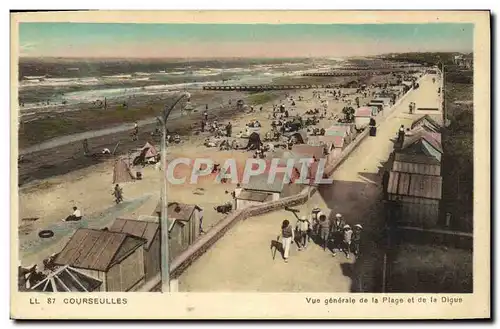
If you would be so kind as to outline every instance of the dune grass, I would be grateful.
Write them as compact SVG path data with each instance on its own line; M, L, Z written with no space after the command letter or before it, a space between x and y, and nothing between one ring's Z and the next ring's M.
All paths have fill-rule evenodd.
M473 256L471 251L452 248L407 244L403 244L398 247L398 253L397 257L392 264L392 271L391 280L392 292L405 292L409 293L413 292L428 293L472 293L473 281L472 275L473 271Z

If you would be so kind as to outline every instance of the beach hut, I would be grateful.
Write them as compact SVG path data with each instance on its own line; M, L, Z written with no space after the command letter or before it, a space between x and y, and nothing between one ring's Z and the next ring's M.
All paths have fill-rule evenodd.
M141 220L118 218L115 220L109 228L109 231L123 233L144 239L143 252L145 280L147 281L154 277L159 273L161 268L160 259L160 229L159 222L157 217L151 217L146 220Z
M268 182L269 176L268 172L258 175L250 176L248 183L243 184L241 193L236 199L236 209L242 209L249 206L266 202L279 200L282 195L284 188L284 174L277 174L275 178L272 182Z
M369 101L371 102L368 105L368 107L371 107L374 114L375 115L380 112L384 110L385 108L385 107L384 103L380 102Z
M411 129L416 129L421 127L430 132L434 132L436 133L440 132L441 128L441 127L440 123L429 115L427 114L412 122Z
M413 81L408 80L404 80L400 83L403 85L407 87L408 88L412 88L413 86Z
M404 142L400 151L401 153L410 154L419 154L424 155L429 157L433 157L440 162L442 157L443 151L441 143L441 133L432 133L427 131L423 129L412 130L410 136L405 137Z
M169 256L171 261L189 247L198 237L200 233L200 225L203 215L203 209L194 204L185 204L177 202L169 202L167 209L167 216L168 222L170 251ZM161 203L159 202L153 214L159 217L161 216Z
M326 154L325 153L325 148L322 146L314 146L306 144L297 144L292 146L291 152L294 158L298 159L309 158L313 158L313 157L318 160L322 158L325 158Z
M327 155L327 163L330 163L341 154L344 149L348 143L345 137L332 135L330 136L324 135L326 136L316 136L310 137L310 145L317 146L322 146L325 148Z
M135 180L135 178L125 158L120 158L115 161L113 172L113 184L118 184L122 183L131 182Z
M390 218L391 222L397 225L431 228L435 227L439 218L439 211L440 201L442 197L442 177L433 175L424 175L409 173L391 171L389 177L387 188L387 192L389 204L397 204L398 210L397 214Z
M394 155L394 160L392 166L392 171L412 174L416 174L437 176L441 176L441 165L439 161L433 157L425 156L427 155L411 154L407 154L396 152Z
M373 107L365 106L366 107L361 107L355 110L354 116L355 118L355 125L356 129L360 130L365 128L369 125L370 119L372 116L376 115L376 111L374 114L374 110L371 108Z
M273 198L272 194L264 192L259 191L247 190L243 190L236 198L236 209L242 209L249 206L261 204L267 202L272 201Z
M325 130L325 136L340 136L346 138L351 135L351 126L341 125L333 125L331 126Z
M307 176L304 179L308 179L307 183L302 183L308 185L315 185L314 182L318 168L319 163L322 159L326 160L323 166L326 167L328 160L328 143L321 143L318 145L302 144L293 146L291 151L291 155L295 160L297 171L297 177L292 177L293 179L300 178L300 174L302 173L302 164L305 159L309 159ZM287 186L286 192L290 194L289 190L291 187ZM295 193L299 193L302 187L298 191L294 190ZM292 187L299 185L300 184L292 184ZM325 136L317 136L320 138ZM316 158L316 161L312 160Z
M31 288L31 291L46 292L91 292L98 291L103 282L100 280L77 269L69 266L63 266L51 273L44 279Z
M75 232L66 245L54 260L54 264L60 266L69 266L77 269L81 272L87 275L102 281L98 291L105 291L109 292L113 291L120 292L132 291L141 286L145 282L143 253L142 246L146 243L144 239L124 233L105 230L99 230L83 228L79 228Z

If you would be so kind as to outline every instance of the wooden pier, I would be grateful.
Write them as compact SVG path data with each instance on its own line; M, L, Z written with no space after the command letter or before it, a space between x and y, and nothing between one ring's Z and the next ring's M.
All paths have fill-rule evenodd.
M222 91L261 91L284 90L310 89L315 88L333 88L336 86L332 84L323 85L301 84L295 85L250 85L246 86L240 85L215 85L203 86L203 90Z

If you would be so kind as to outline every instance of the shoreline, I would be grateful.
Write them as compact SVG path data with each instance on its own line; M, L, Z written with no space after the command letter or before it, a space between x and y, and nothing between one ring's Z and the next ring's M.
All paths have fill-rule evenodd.
M94 131L88 131L58 138L44 142L42 146L31 146L19 151L23 156L23 161L18 164L18 187L24 186L28 183L60 175L101 163L107 159L113 158L113 156L98 158L84 157L82 141L84 136L89 136L89 147L92 152L99 153L104 147L113 150L118 142L120 143L116 154L126 154L128 150L141 147L148 141L159 145L159 137L153 139L150 134L155 128L156 119L143 119L138 142L131 141L130 134L132 128L133 120L126 123L121 120L121 124ZM272 99L257 99L260 97L252 97L255 102L261 101L259 105L255 104L256 107L264 106L267 112L273 103L279 103L287 92L292 95L303 92L309 93L311 91L290 90L292 91L279 91L260 93L224 91L218 92L205 92L197 95L207 102L195 101L196 107L206 104L215 111L209 111L209 122L215 113L219 121L236 119L240 114L245 115L236 111L235 99L244 99L246 104L251 104L252 95L272 95ZM173 118L169 122L168 129L177 133L182 136L192 136L199 127L204 109L185 116ZM364 77L344 77L322 78L326 82L340 83L344 80L356 79L365 82ZM371 84L376 84L386 80L387 74L369 79ZM233 105L229 109L227 105L229 99L233 99ZM174 113L180 111L176 109Z
M131 141L130 134L134 123L125 123L120 125L99 130L65 136L33 146L28 149L20 150L19 154L23 156L23 161L18 166L18 187L22 187L30 183L69 173L81 169L96 165L125 154L131 149L140 148L147 142L159 145L160 137L156 136L152 137L150 133L154 131L156 124L156 118L142 120L139 131L139 137L137 141ZM175 117L168 121L167 128L181 136L187 136L191 139L196 138L196 134L199 130L203 112L196 112L188 115ZM246 113L237 111L235 105L222 107L216 102L208 105L213 108L209 113L209 121L216 117L219 122L235 120ZM119 141L116 154L105 157L99 157L95 158L83 155L82 137L88 137L90 153L99 153L104 147L113 150ZM274 93L275 99L271 100L276 102L283 97L284 93ZM227 93L227 98L231 98L232 93ZM184 143L191 141L184 138ZM180 114L179 110L175 111Z

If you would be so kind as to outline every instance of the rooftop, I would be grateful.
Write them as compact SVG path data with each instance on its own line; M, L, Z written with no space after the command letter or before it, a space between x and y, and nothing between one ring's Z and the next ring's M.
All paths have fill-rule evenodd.
M324 152L324 147L320 146L316 146L305 144L294 144L291 151L295 157L306 157L311 158L315 157L317 159L323 158L325 157Z
M108 230L115 232L120 232L142 238L146 240L144 248L148 250L157 232L159 232L160 227L158 221L154 222L150 221L139 220L131 219L117 218Z
M442 196L442 177L438 176L414 174L391 171L390 174L388 186L388 193L397 195L419 197L423 198L440 200Z
M236 199L244 200L260 202L264 202L269 201L273 198L270 194L261 192L253 191L243 190Z
M195 209L202 210L199 206L192 204L186 204L175 202L169 202L167 209L167 217L173 219L187 221L191 218L191 216ZM160 200L157 205L155 209L154 214L161 214L161 209L162 205Z
M120 262L135 250L144 244L145 240L125 233L91 229L79 228L73 235L61 252L59 253L54 262L57 265L68 265L77 268L87 269L101 271L106 271L113 265Z
M284 184L283 179L284 175L278 173L273 181L274 182L269 183L268 180L271 177L266 173L254 176L250 176L248 183L242 186L245 190L260 191L264 191L274 193L282 193Z

